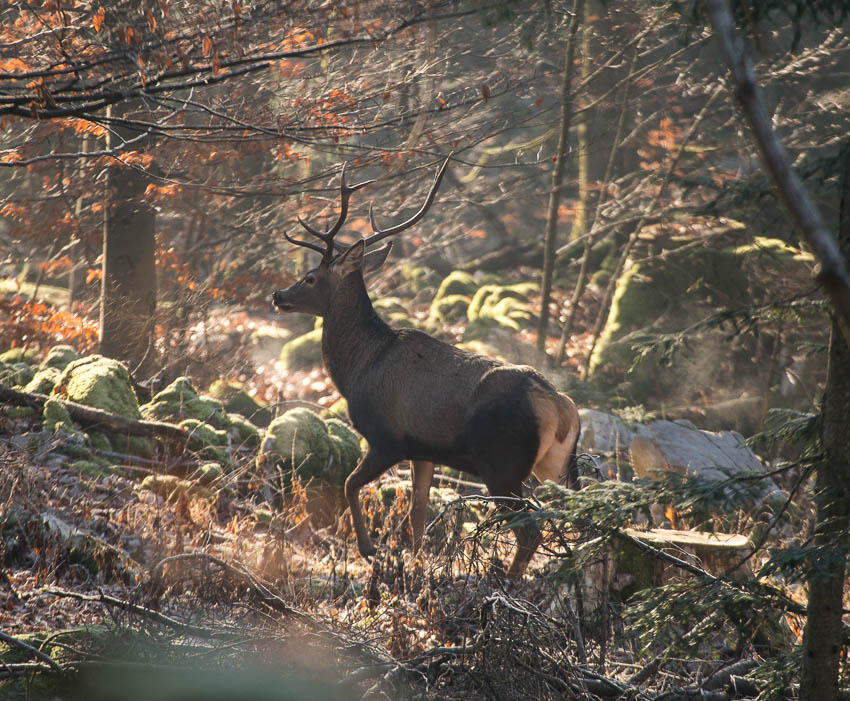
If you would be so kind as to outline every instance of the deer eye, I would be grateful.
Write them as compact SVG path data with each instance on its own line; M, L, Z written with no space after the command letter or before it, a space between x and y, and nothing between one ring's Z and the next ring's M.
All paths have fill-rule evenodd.
M316 280L314 275L310 274L305 277L305 282L309 285L314 285Z

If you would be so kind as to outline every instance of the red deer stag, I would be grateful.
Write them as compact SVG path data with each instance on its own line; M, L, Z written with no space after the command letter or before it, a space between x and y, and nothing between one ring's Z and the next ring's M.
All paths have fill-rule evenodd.
M360 553L366 558L376 553L364 523L358 496L361 488L404 459L412 461L413 490L408 518L416 551L422 540L427 501L436 462L479 476L493 496L521 497L523 482L532 472L538 479L572 483L580 417L572 400L560 393L534 368L509 364L459 349L415 329L393 329L376 314L367 293L363 274L383 265L391 244L365 255L366 247L406 229L422 219L432 203L452 154L437 171L424 205L407 221L383 230L378 228L370 204L370 218L374 234L347 247L333 241L347 217L350 194L374 181L347 186L343 165L340 188L340 213L334 225L322 233L299 218L299 223L325 246L284 236L292 243L321 253L322 262L287 289L273 293L273 304L284 312L301 312L323 317L322 353L324 364L340 393L347 399L351 422L369 443L367 454L346 480L345 489ZM520 577L542 539L539 530L531 524L516 527L517 550L507 575Z

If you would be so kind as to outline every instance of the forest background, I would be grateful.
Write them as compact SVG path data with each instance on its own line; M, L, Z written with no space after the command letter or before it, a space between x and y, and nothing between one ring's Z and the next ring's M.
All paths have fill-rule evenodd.
M847 349L847 253L850 240L850 41L843 2L734 2L725 26L722 2L288 2L17 0L0 11L0 293L4 567L11 657L4 657L6 689L21 694L47 679L72 696L81 676L128 629L136 642L118 656L143 660L165 678L183 665L204 667L212 650L235 667L273 658L305 684L335 679L373 695L514 697L536 688L539 696L689 698L688 693L830 699L848 693L846 564L850 473L850 364ZM675 476L629 480L629 455L615 450L602 471L614 478L575 495L557 490L538 504L537 519L548 524L551 559L514 590L482 578L459 594L457 569L502 531L490 520L457 549L452 567L438 548L412 563L395 550L370 566L349 553L347 520L322 524L306 488L280 503L263 482L264 430L293 407L345 423L344 407L323 368L314 318L276 315L269 298L316 262L284 239L299 230L298 217L321 227L335 218L340 164L346 161L348 181L377 180L353 196L343 243L371 234L369 201L379 225L403 219L420 204L436 166L452 151L448 174L426 219L395 243L386 267L368 283L381 316L479 352L538 367L582 408L598 410L633 426L661 419L688 419L702 430L740 432L763 461L763 474L784 494L767 515L739 500L741 492ZM149 407L170 388L241 405L259 439L184 445L178 456L154 428L149 451L93 443L75 414L65 424L89 452L75 458L46 408L21 412L15 393L69 399L70 376L42 372L55 346L122 361L138 404ZM750 580L702 569L619 601L609 590L609 568L624 567L612 544L648 504L662 503L676 528L736 530L749 537ZM397 477L373 497L374 520L392 523L406 497ZM746 84L746 71L729 72L723 37L754 61L758 90ZM223 470L210 487L192 472L212 454ZM759 130L783 143L789 157L766 175L772 149ZM158 497L139 497L138 481L172 477ZM509 651L519 636L528 644L527 670L520 673ZM83 575L78 554L82 532L91 538ZM237 644L230 637L235 620L252 632ZM171 419L137 409L124 419ZM588 576L602 597L585 603ZM798 193L781 176L794 172L803 186ZM321 650L321 666L296 649ZM72 509L81 492L97 504Z

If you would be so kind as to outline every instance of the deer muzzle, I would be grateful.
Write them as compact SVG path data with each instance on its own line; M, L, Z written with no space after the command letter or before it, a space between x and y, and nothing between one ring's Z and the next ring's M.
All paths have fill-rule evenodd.
M285 290L280 290L273 293L272 297L273 305L282 311L290 311L293 309L293 305L285 299Z

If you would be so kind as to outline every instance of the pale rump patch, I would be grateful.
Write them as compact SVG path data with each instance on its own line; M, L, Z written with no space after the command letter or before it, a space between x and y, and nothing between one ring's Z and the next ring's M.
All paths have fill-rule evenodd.
M539 429L539 444L532 471L536 478L542 482L550 480L559 484L566 484L568 464L577 442L580 423L577 409L570 398L562 394L554 394L547 392L533 392L531 398Z

